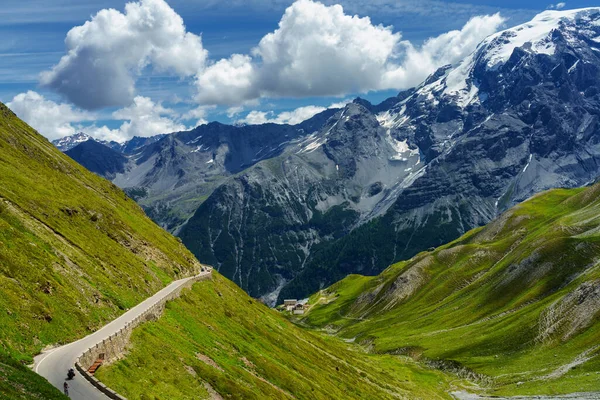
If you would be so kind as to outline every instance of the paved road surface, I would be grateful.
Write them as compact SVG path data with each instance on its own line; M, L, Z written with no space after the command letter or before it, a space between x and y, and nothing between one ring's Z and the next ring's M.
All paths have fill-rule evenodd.
M127 322L131 321L159 302L166 296L196 277L190 277L173 282L155 294L94 333L75 342L50 350L39 355L34 358L34 371L44 377L54 386L62 391L64 382L69 368L74 368L75 360L85 351L118 331L125 326ZM108 397L98 390L76 371L76 377L72 380L68 381L70 398L77 400L106 400ZM202 273L197 276L209 275L211 270Z

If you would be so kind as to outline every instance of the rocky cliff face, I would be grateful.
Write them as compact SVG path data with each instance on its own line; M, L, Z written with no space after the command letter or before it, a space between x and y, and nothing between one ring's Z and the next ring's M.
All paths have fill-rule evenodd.
M263 295L294 277L307 261L313 250L326 242L342 237L362 222L383 211L392 204L399 190L409 184L422 170L418 150L390 136L390 132L379 124L374 115L361 105L351 104L330 119L321 130L288 145L284 154L260 163L229 180L219 187L198 210L181 232L182 241L201 258L214 265L254 296Z
M502 211L540 191L554 187L577 187L593 181L599 172L598 98L600 33L598 9L543 13L528 23L491 36L481 43L477 50L458 65L441 68L419 87L375 106L361 99L337 114L317 133L307 137L299 149L292 149L226 183L199 210L182 233L183 241L197 254L212 261L253 295L263 294L293 276L280 295L300 297L352 272L375 274L393 262L455 238L471 228L487 223ZM311 224L315 214L334 227L335 235ZM257 214L270 221L263 209L272 206L278 211L270 217L277 225L262 221ZM261 226L258 238L252 227ZM255 242L269 254L258 252Z

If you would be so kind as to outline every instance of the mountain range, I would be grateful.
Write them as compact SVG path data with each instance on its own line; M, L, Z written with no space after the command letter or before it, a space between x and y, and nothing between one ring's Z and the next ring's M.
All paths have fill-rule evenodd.
M252 295L273 304L284 297L303 297L352 273L377 274L393 262L411 257L419 251L451 241L472 228L483 225L513 205L551 187L578 187L594 181L600 171L598 139L600 48L600 11L593 9L543 12L527 23L495 34L485 39L473 53L456 65L442 67L416 88L408 90L375 106L360 98L340 110L328 110L297 126L268 124L242 127L211 123L187 132L172 133L129 153L124 172L96 171L127 191L158 224L179 235L192 253L214 266Z

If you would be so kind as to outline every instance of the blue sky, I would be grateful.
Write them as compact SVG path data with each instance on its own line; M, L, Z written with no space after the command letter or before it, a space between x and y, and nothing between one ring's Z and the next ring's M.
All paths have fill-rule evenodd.
M360 95L374 102L380 101L407 87L416 85L431 70L471 51L479 40L493 32L528 21L538 13L558 4L545 1L485 0L476 2L427 0L360 0L324 1L320 4L307 0L236 0L225 2L214 0L138 0L136 11L127 14L124 0L4 0L0 12L0 101L10 104L20 116L51 139L83 129L99 137L123 140L135 134L148 136L162 129L188 128L208 120L258 122L269 119L279 122L293 122L318 110ZM91 28L68 44L64 43L68 31L87 23ZM568 9L595 6L593 1L575 0L561 4L558 8ZM128 35L105 28L125 21ZM167 21L160 27L139 24L140 19ZM94 15L108 8L117 10L102 21ZM457 54L449 54L445 49L471 42ZM56 68L68 49L77 54ZM452 40L443 35L452 31L458 32ZM430 37L439 40L422 48ZM335 8L333 4L342 4L343 12Z

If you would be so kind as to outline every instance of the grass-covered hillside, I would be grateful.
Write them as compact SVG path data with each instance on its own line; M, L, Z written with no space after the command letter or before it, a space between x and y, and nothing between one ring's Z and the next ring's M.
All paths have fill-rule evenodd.
M447 393L462 383L454 377L421 366L407 357L367 354L360 347L333 337L300 328L283 318L279 313L252 299L238 287L214 271L213 280L198 282L179 299L168 303L166 311L158 321L146 323L134 331L130 350L126 358L111 365L101 367L96 375L100 380L129 399L266 399L390 399L395 398L428 399L451 398Z
M49 142L19 119L6 107L0 103L0 354L8 360L27 362L44 347L51 344L69 342L88 334L163 287L169 281L195 272L200 265L179 242L148 219L139 206L114 185L88 171L59 151ZM12 398L5 392L9 361L0 365L0 397Z
M350 276L311 297L312 308L303 321L317 328L326 328L343 338L353 338L374 353L408 355L442 369L468 375L480 384L482 391L491 394L554 394L600 390L600 183L588 188L545 192L512 209L485 227L469 232L459 239L433 251L420 253L410 260L393 265L377 277Z

